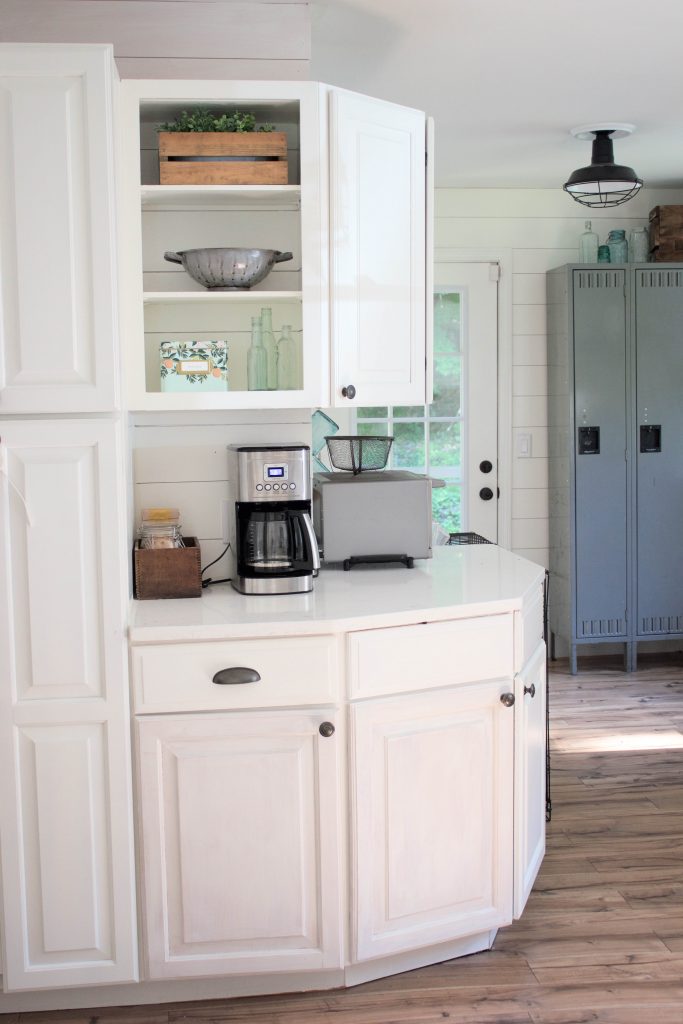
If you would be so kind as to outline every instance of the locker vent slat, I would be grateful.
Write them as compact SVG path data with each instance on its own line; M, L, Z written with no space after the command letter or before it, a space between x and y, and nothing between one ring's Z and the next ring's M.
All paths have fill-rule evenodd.
M595 638L613 636L621 636L625 634L626 630L626 626L625 619L594 619L592 620L582 620L580 635L585 638Z
M606 289L623 287L623 271L580 271L576 274L578 281L578 288L587 289Z
M683 271L679 270L659 270L654 269L638 271L638 285L642 288L679 288L683 287Z
M640 634L655 634L678 633L683 632L683 616L656 616L654 617L645 617L641 619L640 630Z

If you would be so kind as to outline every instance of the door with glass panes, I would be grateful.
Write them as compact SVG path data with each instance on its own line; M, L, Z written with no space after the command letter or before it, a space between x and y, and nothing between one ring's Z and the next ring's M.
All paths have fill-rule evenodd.
M429 405L359 407L356 411L356 433L393 435L390 467L429 475L443 483L432 491L433 519L449 533L476 533L492 542L497 542L498 496L497 352L498 342L498 264L439 261L437 253L434 270L433 402Z

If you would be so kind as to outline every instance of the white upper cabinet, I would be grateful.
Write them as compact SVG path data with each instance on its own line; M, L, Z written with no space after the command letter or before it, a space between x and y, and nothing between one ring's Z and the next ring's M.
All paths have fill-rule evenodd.
M133 409L268 408L349 404L341 389L351 383L358 390L357 402L425 402L425 116L419 112L309 82L199 82L131 80L122 83L123 248L128 256L122 270L129 404ZM248 112L287 137L286 184L188 184L201 164L178 157L166 164L181 183L160 184L159 126L199 106L218 114ZM192 248L269 248L293 255L275 265L265 278L246 290L210 290L165 256ZM276 343L288 324L295 345L289 380L259 384L248 374L253 319L269 308ZM204 368L203 380L190 380L193 343L219 346L203 355L221 364ZM286 349L277 343L276 356L280 365Z
M425 404L425 339L426 119L424 113L346 91L331 91L330 154L331 245L333 386L332 405Z
M0 402L0 414L113 411L117 403L117 336L115 254L113 109L112 85L115 73L111 46L7 44L0 46Z

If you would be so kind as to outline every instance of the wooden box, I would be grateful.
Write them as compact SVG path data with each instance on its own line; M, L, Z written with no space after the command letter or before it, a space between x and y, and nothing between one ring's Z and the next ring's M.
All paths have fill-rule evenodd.
M649 247L651 260L657 262L683 260L683 205L656 206L650 211L649 220Z
M286 132L158 132L160 184L193 184L204 185L229 184L280 185L288 183L287 143Z
M202 596L201 575L201 559L199 541L193 537L183 537L185 548L165 548L149 549L140 547L140 542L136 541L133 552L134 586L134 597L138 599L185 598Z

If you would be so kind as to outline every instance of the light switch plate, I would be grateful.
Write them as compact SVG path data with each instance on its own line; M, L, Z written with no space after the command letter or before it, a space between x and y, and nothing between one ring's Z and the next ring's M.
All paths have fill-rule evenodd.
M532 453L532 434L524 432L517 435L517 458L530 458Z

